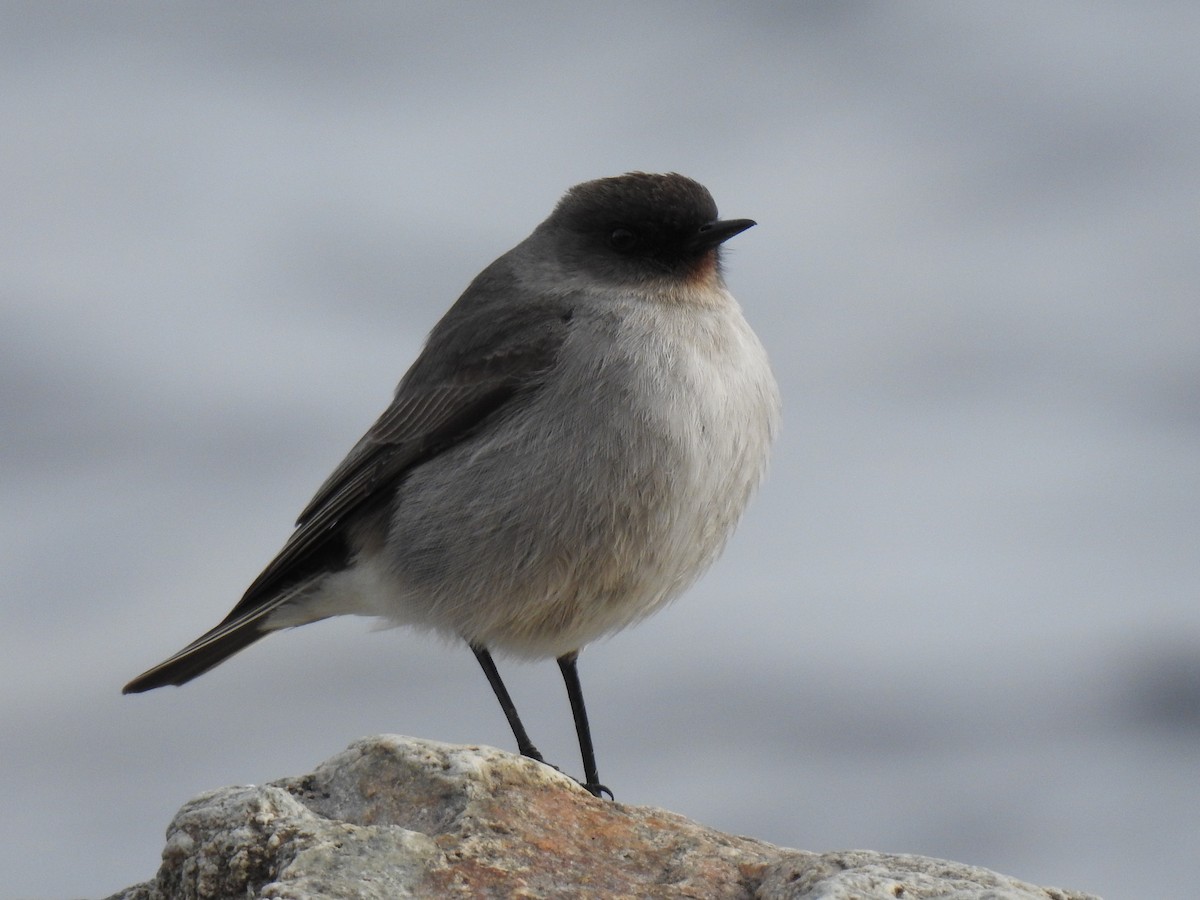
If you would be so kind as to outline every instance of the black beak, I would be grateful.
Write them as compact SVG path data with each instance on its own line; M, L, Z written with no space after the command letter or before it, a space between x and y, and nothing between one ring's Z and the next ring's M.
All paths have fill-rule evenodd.
M691 249L698 252L704 251L717 246L738 234L757 224L754 220L746 219L732 219L728 220L715 220L702 225L691 240Z

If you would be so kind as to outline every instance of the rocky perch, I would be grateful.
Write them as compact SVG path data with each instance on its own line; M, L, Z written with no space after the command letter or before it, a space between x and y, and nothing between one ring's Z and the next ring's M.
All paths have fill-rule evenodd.
M1091 895L1034 886L987 870L930 858L859 851L809 853L715 831L668 812L596 799L567 777L527 759L486 747L462 747L395 736L362 739L309 774L260 786L226 787L186 802L169 826L162 865L154 879L119 893L109 900L176 900L180 898L389 898L521 897L772 898L842 900L954 898L958 900L1082 900Z

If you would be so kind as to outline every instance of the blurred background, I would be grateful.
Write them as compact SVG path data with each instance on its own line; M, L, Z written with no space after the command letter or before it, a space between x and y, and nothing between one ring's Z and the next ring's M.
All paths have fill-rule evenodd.
M270 638L187 687L122 698L121 685L219 621L278 548L313 491L382 409L429 328L482 266L528 234L572 183L634 169L684 172L710 187L724 214L761 223L728 246L726 277L773 356L786 406L770 478L721 561L687 596L646 624L587 649L581 661L603 778L622 802L663 806L719 828L809 850L860 848L941 856L1115 899L1192 895L1200 838L1200 260L1199 6L1186 3L946 3L542 4L339 3L3 4L0 34L0 522L4 611L0 640L0 870L10 897L101 896L154 875L168 821L185 800L203 790L303 773L363 735L387 732L512 749L512 736L471 653L404 630L370 633L367 620L338 619ZM499 662L538 746L573 774L580 770L569 711L555 665Z

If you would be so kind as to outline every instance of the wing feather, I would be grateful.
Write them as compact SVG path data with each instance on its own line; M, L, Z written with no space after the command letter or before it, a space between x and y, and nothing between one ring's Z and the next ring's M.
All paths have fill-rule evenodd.
M421 362L430 355L428 347L398 387L394 400L323 484L299 516L297 528L276 557L253 582L222 624L250 615L275 595L323 568L335 568L348 563L345 525L360 514L395 499L395 489L409 470L470 436L520 393L536 390L555 359L565 329L545 327L545 319L533 333L509 334L488 352L467 360L460 359L446 374L425 372Z

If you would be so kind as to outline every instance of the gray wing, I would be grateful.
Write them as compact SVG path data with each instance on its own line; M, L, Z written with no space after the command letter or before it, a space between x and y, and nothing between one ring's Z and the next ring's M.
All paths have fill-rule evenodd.
M396 500L396 488L410 470L488 426L489 420L518 398L538 390L555 364L572 317L572 296L524 296L521 303L513 302L516 282L504 256L483 272L436 326L421 353L398 387L392 403L321 487L299 517L296 531L221 623L165 661L132 680L123 691L132 694L168 684L184 684L269 633L264 624L272 613L324 575L351 563L350 528L363 517L384 510Z
M503 313L481 334L477 315L464 323L455 322L451 311L431 336L428 345L398 387L393 402L325 482L299 516L296 530L277 556L257 578L224 621L239 619L268 603L277 593L323 569L337 569L349 562L344 527L358 515L394 500L395 488L409 470L470 436L519 394L537 390L556 359L570 316L548 315L523 316L524 321L506 321Z
M170 658L138 676L124 688L124 693L136 693L169 684L184 684L258 640L269 631L264 624L272 612L314 583L324 573L348 564L350 551L345 526L381 497L390 502L395 486L408 470L482 425L490 414L505 404L531 378L537 359L524 358L521 363L491 377L471 378L467 371L456 381L422 388L405 381L394 402L329 479L302 515L298 529L224 620Z

